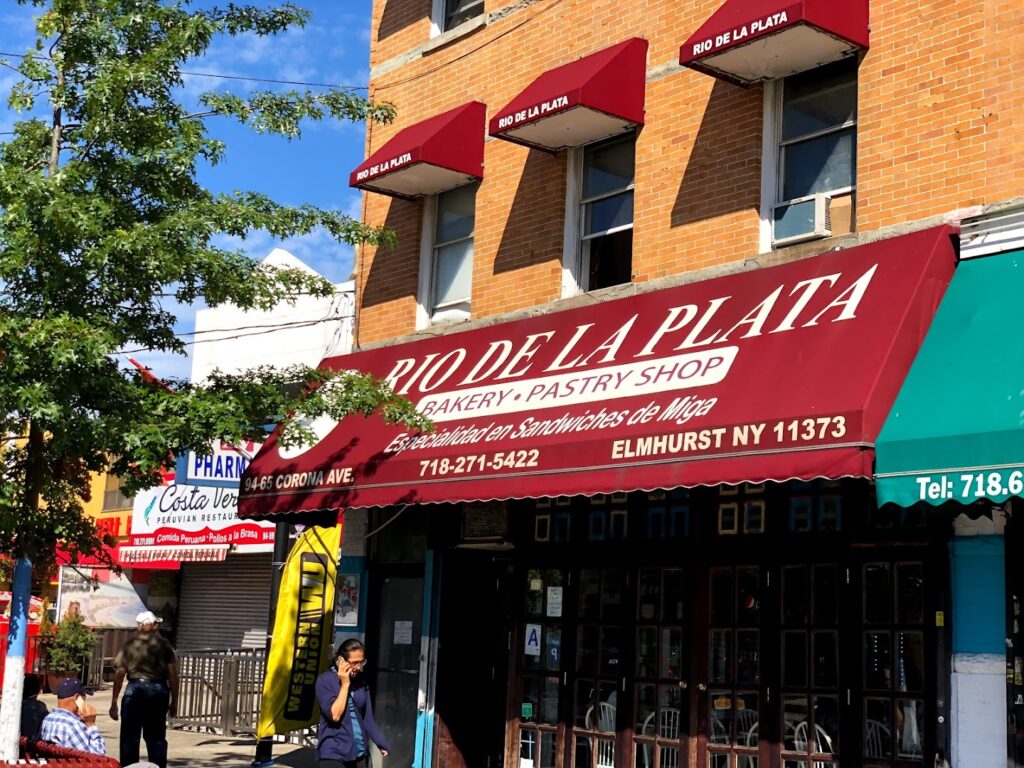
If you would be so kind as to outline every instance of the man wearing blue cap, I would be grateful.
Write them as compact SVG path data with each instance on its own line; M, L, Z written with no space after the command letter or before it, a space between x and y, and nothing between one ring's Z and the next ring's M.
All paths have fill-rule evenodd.
M44 718L40 731L40 740L50 742L57 745L99 755L105 755L105 743L95 724L96 716L95 709L85 701L84 697L87 693L78 679L66 679L57 686L56 694L58 699L57 707Z

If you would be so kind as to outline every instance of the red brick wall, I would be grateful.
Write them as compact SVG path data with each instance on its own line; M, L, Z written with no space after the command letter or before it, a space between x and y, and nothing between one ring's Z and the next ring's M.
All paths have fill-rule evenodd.
M1024 4L1017 0L958 0L947 2L871 0L872 45L860 68L857 227L862 232L1024 194ZM648 82L646 123L637 142L633 278L638 283L758 255L763 88L743 89L685 69ZM400 113L394 126L373 127L368 150L377 149L400 128L474 99L487 103L490 116L542 72L636 35L650 41L649 68L675 62L679 46L719 5L721 0L683 3L673 0L613 4L579 0L489 0L488 12L516 5L501 20L376 75L370 85L373 97L394 102ZM542 304L560 297L566 159L491 139L485 148L485 179L478 191L472 305L475 319ZM391 226L398 234L399 244L386 250L359 250L360 344L377 341L414 331L422 205L366 195L366 220ZM411 52L429 39L430 0L374 0L374 67Z

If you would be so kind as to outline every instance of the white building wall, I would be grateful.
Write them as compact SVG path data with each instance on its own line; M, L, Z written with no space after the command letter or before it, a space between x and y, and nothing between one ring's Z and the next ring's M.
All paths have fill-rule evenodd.
M298 297L294 303L283 302L269 311L244 311L232 305L224 305L199 311L196 316L196 333L192 359L192 382L202 383L215 368L227 373L237 373L259 365L282 367L298 364L314 366L327 357L351 352L354 317L354 284L350 281L336 285L335 296L323 298L308 296ZM276 249L262 263L271 266L295 268L318 274L287 251Z

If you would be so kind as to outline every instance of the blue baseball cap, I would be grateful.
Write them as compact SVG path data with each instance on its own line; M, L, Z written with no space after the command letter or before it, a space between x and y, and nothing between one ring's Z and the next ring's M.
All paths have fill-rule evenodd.
M56 690L56 695L58 699L66 699L81 695L92 695L91 691L86 690L81 681L76 678L66 679L59 683Z

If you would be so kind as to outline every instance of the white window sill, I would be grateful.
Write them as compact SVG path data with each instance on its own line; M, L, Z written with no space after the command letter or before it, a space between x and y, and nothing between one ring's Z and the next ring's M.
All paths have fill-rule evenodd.
M435 50L469 35L488 24L486 14L482 14L467 21L452 29L439 34L431 39L423 45L422 54L425 55Z

